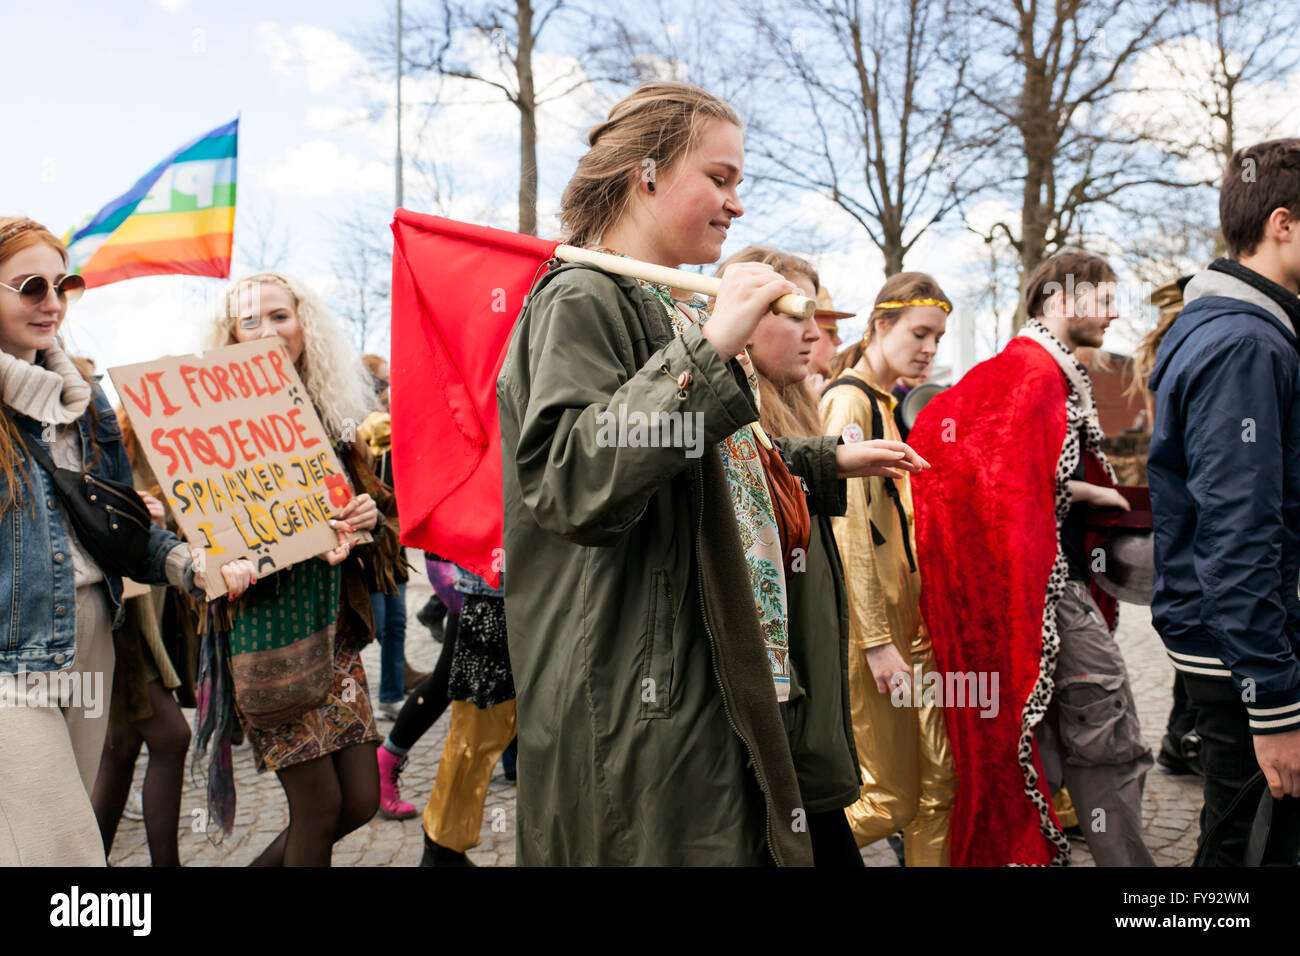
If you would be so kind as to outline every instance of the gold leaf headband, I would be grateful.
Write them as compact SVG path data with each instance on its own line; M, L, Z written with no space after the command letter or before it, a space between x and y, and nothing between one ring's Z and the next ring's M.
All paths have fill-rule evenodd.
M874 309L893 309L920 306L940 307L946 313L951 313L951 305L944 301L931 298L922 298L903 301L891 301L875 304Z

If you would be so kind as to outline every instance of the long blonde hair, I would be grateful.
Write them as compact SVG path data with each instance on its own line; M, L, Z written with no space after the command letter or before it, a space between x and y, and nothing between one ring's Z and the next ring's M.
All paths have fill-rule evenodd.
M804 382L796 382L781 387L756 370L760 396L760 425L771 437L809 437L825 434L817 401Z
M235 329L239 310L232 307L240 290L261 283L277 284L287 292L294 303L303 337L303 351L296 366L308 395L328 434L336 441L352 433L377 405L369 377L359 354L348 340L338 319L319 297L297 279L282 273L261 272L238 279L229 286L224 297L224 308L214 317L203 348L217 348L236 343Z
M597 242L622 216L632 195L633 175L662 177L692 148L705 119L721 119L740 127L741 121L733 109L723 100L693 85L679 82L653 82L642 85L613 107L607 119L588 133L589 151L582 157L562 196L560 216L568 244L587 247Z

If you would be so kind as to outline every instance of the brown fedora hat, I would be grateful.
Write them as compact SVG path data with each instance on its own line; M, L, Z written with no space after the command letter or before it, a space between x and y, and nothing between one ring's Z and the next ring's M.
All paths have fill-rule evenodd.
M816 296L817 306L815 316L818 320L825 319L837 319L852 317L858 313L839 311L834 309L832 300L829 291L824 287L820 287Z

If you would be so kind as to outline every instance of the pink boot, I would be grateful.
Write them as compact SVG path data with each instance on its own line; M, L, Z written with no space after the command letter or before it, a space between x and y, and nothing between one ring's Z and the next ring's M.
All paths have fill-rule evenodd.
M398 785L398 777L406 762L406 758L397 756L381 745L378 749L377 756L380 781L380 802L379 813L383 818L399 820L412 818L418 814L412 803L401 801Z

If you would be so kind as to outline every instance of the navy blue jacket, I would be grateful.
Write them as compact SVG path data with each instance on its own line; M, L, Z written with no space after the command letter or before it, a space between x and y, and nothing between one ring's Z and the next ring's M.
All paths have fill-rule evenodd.
M1149 464L1156 570L1152 607L1154 623L1176 668L1189 674L1233 682L1241 693L1254 735L1300 730L1300 476L1300 358L1292 332L1266 307L1241 297L1215 294L1249 287L1232 277L1212 276L1200 288L1211 293L1189 302L1160 345L1150 386L1157 396Z

